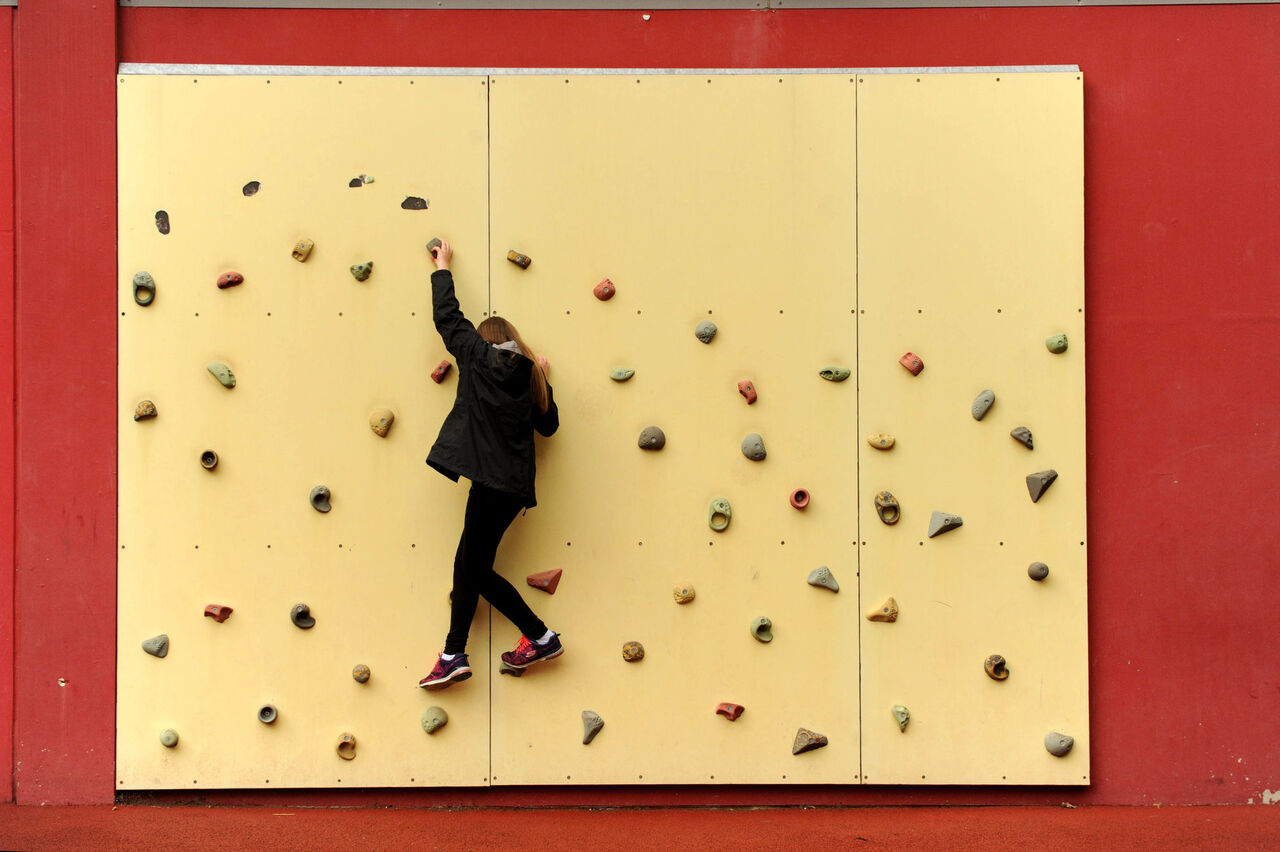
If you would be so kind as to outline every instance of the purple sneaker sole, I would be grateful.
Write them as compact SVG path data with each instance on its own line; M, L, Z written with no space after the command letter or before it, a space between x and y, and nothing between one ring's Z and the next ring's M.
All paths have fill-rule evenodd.
M419 681L419 687L429 690L440 689L472 677L472 672L468 664L462 663L434 678L430 674Z

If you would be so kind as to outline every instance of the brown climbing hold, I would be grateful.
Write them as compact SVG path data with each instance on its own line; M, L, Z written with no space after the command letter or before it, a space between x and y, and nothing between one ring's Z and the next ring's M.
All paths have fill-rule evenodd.
M157 417L157 408L151 400L143 400L136 406L133 418L136 421Z
M233 271L229 271L222 274L217 280L216 284L219 289L227 289L242 284L244 280L243 274Z
M593 293L596 298L602 301L607 301L615 295L616 289L612 281L608 278L604 278L593 288Z
M155 224L160 234L165 235L170 234L170 222L168 213L164 210L158 210L155 215Z
M411 210L426 210L429 206L429 200L423 197L409 196L401 203L402 209Z
M984 669L989 677L995 680L1002 681L1008 678L1009 672L1006 661L1001 655L996 654L988 657L984 663Z
M806 509L810 502L811 496L807 489L799 488L792 491L789 499L791 507L801 510Z
M441 361L431 373L431 378L436 384L441 384L453 365L446 359Z
M1029 449L1034 449L1033 440L1033 436L1029 428L1022 426L1017 426L1009 433L1013 438Z
M356 755L356 738L353 734L347 733L343 733L340 738L336 750L339 757L349 761L354 759Z
M899 613L899 609L895 599L890 596L881 606L866 615L867 620L875 622L891 623L896 622Z
M522 269L526 269L530 266L532 261L530 257L514 250L508 250L507 259Z
M661 450L665 445L666 440L665 435L661 428L654 426L650 426L643 429L638 439L638 445L641 449L648 450Z
M898 361L913 375L919 375L923 368L923 362L918 356L911 352L906 352Z
M793 745L793 755L796 755L826 746L829 742L826 736L802 727L797 730Z
M535 573L527 576L526 580L528 585L535 588L540 589L550 594L554 594L560 581L562 574L562 569L554 569L543 572Z
M721 715L730 721L734 721L741 716L745 709L742 705L732 703L724 702L717 705L715 713Z
M314 247L314 241L306 238L302 238L296 243L292 253L292 258L299 262L305 262L309 257Z
M358 664L353 667L352 674L353 679L358 683L363 684L369 682L371 675L371 671L368 665L362 664Z
M677 604L685 604L694 600L697 595L693 586L689 584L681 584L673 587L673 598Z
M584 727L583 745L590 744L604 726L604 722L601 716L593 711L588 710L584 710L581 714Z
M874 502L879 519L887 525L896 524L900 518L900 506L898 500L888 490L877 492Z
M204 612L204 616L213 618L216 622L220 623L225 622L231 615L233 610L230 606L216 605L206 605Z
M1033 503L1038 501L1058 477L1056 470L1051 469L1027 475L1026 482L1029 493Z
M645 652L642 643L635 641L627 641L622 648L622 655L624 660L628 662L636 662L641 660L645 657Z
M369 421L371 430L379 437L386 437L395 419L394 413L389 409L377 409L371 413Z
M880 433L873 433L867 436L867 443L874 448L882 450L887 450L892 448L896 442L895 438L891 435Z
M242 187L242 194L247 197L255 195L261 189L261 183L256 180L251 180Z
M743 397L747 400L747 404L754 404L757 400L758 396L753 384L750 380L740 380L737 384L738 390Z

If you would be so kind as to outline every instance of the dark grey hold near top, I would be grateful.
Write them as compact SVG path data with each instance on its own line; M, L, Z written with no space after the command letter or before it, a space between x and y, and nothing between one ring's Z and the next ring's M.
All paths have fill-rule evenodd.
M148 306L155 300L156 286L153 278L148 271L139 271L133 278L133 295L136 303L140 306Z
M932 538L943 533L953 530L963 525L962 517L942 512L934 511L931 516L928 533L928 537Z
M812 571L808 576L807 581L809 585L828 589L834 592L839 592L839 585L828 566L820 566Z
M257 714L258 720L267 725L274 724L278 717L278 712L276 706L267 704L260 707Z
M405 198L401 205L402 209L411 210L424 210L428 209L429 204L428 200L422 197L410 196Z
M985 389L977 395L972 404L971 409L972 416L976 420L981 421L994 403L996 398L994 392L989 389Z
M1046 749L1055 756L1059 757L1063 757L1070 752L1074 744L1074 738L1070 736L1054 731L1045 734L1044 742Z
M169 650L169 637L165 634L161 634L143 641L142 648L146 653L159 658L164 658L167 654Z
M350 267L350 272L356 280L362 282L366 280L370 277L373 267L373 260L362 263L355 264Z
M165 235L170 234L170 222L168 213L164 210L158 210L155 215L155 224L160 234Z
M604 722L601 716L593 711L585 710L581 714L584 728L583 745L590 744L604 726Z
M656 426L649 426L642 430L638 440L638 445L641 449L648 450L661 450L665 445L666 440L665 435L662 429Z
M703 321L695 328L695 335L703 344L709 344L716 335L718 330L717 325L710 321Z
M315 619L311 616L309 606L304 603L299 603L294 606L290 613L290 619L295 626L301 629L311 629L316 624Z
M1033 442L1033 437L1031 432L1026 426L1017 426L1009 433L1013 438L1029 449L1034 449Z
M1035 581L1042 581L1049 575L1049 567L1044 562L1032 562L1027 569L1028 576Z
M318 511L322 513L326 513L330 511L331 507L330 501L331 495L329 488L323 485L319 485L312 489L309 500L312 506Z
M247 197L257 194L261 187L261 183L256 180L251 180L242 187L242 194Z
M1033 503L1038 501L1058 477L1056 470L1051 469L1031 474L1026 477L1026 481L1029 493Z
M749 459L755 461L760 461L765 459L767 454L762 437L757 433L751 433L744 438L741 445L741 449L744 455Z

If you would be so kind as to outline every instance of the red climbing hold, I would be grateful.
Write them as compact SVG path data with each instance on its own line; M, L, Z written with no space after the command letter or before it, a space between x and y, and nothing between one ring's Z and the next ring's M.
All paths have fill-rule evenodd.
M432 372L431 377L434 382L438 384L442 382L452 366L448 360L442 360Z
M221 623L227 620L233 612L232 608L228 606L216 605L207 605L204 611L204 616L213 618L216 622Z
M554 594L557 588L562 575L562 569L554 569L552 570L528 575L527 580L528 585L546 592L550 594Z

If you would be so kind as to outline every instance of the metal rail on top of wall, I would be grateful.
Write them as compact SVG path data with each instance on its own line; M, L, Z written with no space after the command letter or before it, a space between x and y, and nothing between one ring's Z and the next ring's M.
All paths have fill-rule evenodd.
M907 8L1076 6L1257 4L1280 2L1280 0L695 0L689 3L678 0L538 0L117 0L121 7L249 8L344 9L426 9L563 10L715 10ZM16 5L17 0L0 0L0 5Z

